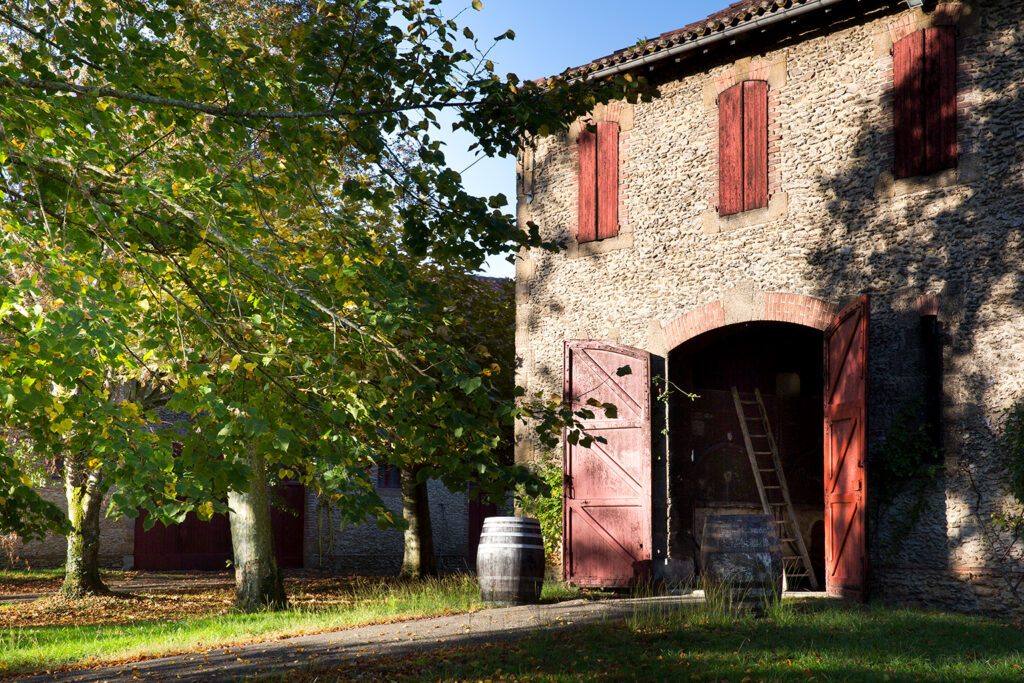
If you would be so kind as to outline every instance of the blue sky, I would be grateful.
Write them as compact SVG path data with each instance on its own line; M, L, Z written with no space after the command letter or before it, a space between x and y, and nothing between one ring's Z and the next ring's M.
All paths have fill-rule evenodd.
M697 0L672 2L665 0L632 0L627 3L602 0L483 0L483 11L470 10L470 0L444 0L442 7L446 16L451 17L465 9L457 21L460 26L469 26L477 37L497 36L510 28L516 32L516 40L500 42L489 55L500 73L513 72L524 79L556 74L570 66L577 66L635 43L640 38L651 38L703 18L727 6L732 0ZM464 173L464 182L469 191L482 195L503 193L514 203L515 189L514 159L510 158L490 158L479 161ZM450 135L448 157L450 165L460 172L474 162L476 157L465 151L471 140ZM514 275L514 267L499 256L490 258L485 274L506 277Z

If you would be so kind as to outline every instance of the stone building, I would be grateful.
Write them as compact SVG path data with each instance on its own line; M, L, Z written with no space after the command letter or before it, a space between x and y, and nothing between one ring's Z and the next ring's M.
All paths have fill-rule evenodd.
M697 570L703 522L709 514L761 511L758 487L733 392L749 401L758 389L776 444L800 535L816 575L833 593L995 612L1024 610L1024 546L992 522L992 513L1017 511L996 439L1004 410L1024 399L1024 267L1024 106L1024 1L930 2L807 0L745 0L695 24L622 50L571 72L576 76L644 75L662 94L651 102L609 103L561 134L537 140L522 150L518 170L518 216L567 246L563 252L523 251L517 263L517 382L528 390L614 403L619 413L586 423L606 443L545 455L526 428L517 433L517 461L565 457L565 573L579 583L622 584L647 575L681 581Z
M399 573L404 551L403 531L381 530L373 521L360 524L344 524L340 514L301 486L291 485L277 490L277 508L272 516L279 565L288 568L303 568L379 574ZM211 570L225 569L231 554L231 540L226 519L219 515L210 523L201 522L191 513L184 523L166 528L160 524L145 532L139 519L101 517L101 565L108 568L166 570L188 569ZM490 508L470 501L464 492L451 492L437 480L428 482L435 551L439 569L446 571L463 571L475 565L475 545L485 515L494 514ZM63 537L48 534L44 539L0 547L0 565L51 567L64 565L67 544ZM371 474L386 505L400 517L402 512L401 494L396 470L374 470ZM58 483L41 491L45 498L63 508L67 505Z

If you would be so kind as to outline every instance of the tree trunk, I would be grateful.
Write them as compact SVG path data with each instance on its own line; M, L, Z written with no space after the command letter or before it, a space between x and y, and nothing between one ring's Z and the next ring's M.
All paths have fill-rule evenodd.
M247 456L248 463L253 470L246 489L228 492L229 515L234 559L236 590L236 606L245 611L253 611L266 608L281 609L287 605L282 578L276 562L271 525L266 465L263 455L251 451Z
M401 577L418 579L426 576L433 576L438 573L434 554L427 482L418 480L418 468L403 468L400 475L404 518L409 524L404 533L404 554Z
M100 528L99 521L105 489L100 471L87 469L85 453L66 457L64 468L65 489L68 509L67 514L71 529L67 538L66 571L61 594L75 599L91 595L102 595L110 592L101 580L99 568Z

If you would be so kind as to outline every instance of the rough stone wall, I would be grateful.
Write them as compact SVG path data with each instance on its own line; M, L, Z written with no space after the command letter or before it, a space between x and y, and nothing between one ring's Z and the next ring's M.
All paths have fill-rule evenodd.
M561 393L563 340L587 338L621 342L666 358L674 340L673 323L701 306L727 324L762 319L772 293L804 295L838 306L866 292L872 295L869 390L869 463L886 457L885 438L896 413L920 398L919 296L936 295L943 342L943 466L933 486L889 505L873 504L870 521L873 596L997 612L1024 610L1022 545L991 527L990 513L1012 506L994 436L1003 409L1024 398L1024 327L1019 324L1024 303L1024 206L1023 109L1019 104L1024 81L1024 2L1002 0L964 6L958 29L958 168L923 178L892 179L892 40L935 21L937 16L899 6L786 44L702 57L701 64L661 85L662 98L633 106L628 155L620 163L620 178L628 179L629 242L574 248L577 196L575 143L568 135L543 139L523 159L519 219L536 221L545 237L567 241L569 251L554 255L538 250L522 253L517 265L517 382L532 392ZM717 216L717 91L758 73L770 80L770 160L773 195L768 208L721 219ZM517 461L544 457L524 428L517 433ZM921 508L917 526L908 532L899 523L913 507Z
M101 536L100 557L101 566L114 569L130 568L134 549L134 520L126 518L110 518L102 515L100 523ZM19 567L55 567L63 565L66 559L66 538L49 533L44 539L14 544L11 554L0 552L0 567L11 565ZM58 505L65 512L67 508L65 494L58 480L55 485L47 486L40 491L43 498Z
M308 491L305 502L303 563L305 567L388 574L400 571L403 553L403 535L401 531L379 529L374 522L357 525L343 525L338 515L333 515L334 535L332 549L327 553L329 538L324 513L319 510L316 496ZM468 500L465 493L452 493L438 481L431 480L429 489L435 548L439 568L445 571L467 570L468 522ZM112 519L103 516L101 520L101 565L115 569L131 569L134 552L134 520L126 518ZM0 568L13 563L17 566L52 567L64 565L66 549L66 539L50 534L44 540L15 544L12 556L0 551ZM382 489L381 494L391 509L401 516L402 507L400 489ZM42 492L44 497L66 509L63 491L57 487L46 487ZM321 565L318 533L322 535L325 556Z
M318 507L316 495L309 493L306 500L306 509L304 543L304 563L307 568L319 568L387 574L398 573L403 559L404 543L403 532L398 530L381 530L373 521L357 525L343 525L338 514L331 514L332 531L328 529L326 509ZM443 571L467 570L468 522L468 499L464 492L451 492L438 480L430 480L428 485L434 545L439 568ZM377 490L387 505L400 518L402 514L401 490L397 488L384 488Z

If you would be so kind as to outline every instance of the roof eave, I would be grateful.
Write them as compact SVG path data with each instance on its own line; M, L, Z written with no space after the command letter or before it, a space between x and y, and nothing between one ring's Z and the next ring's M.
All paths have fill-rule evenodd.
M774 24L842 3L845 0L809 0L804 3L777 10L770 14L763 15L715 33L704 35L668 48L610 66L574 76L572 80L602 78L630 71L716 43Z

